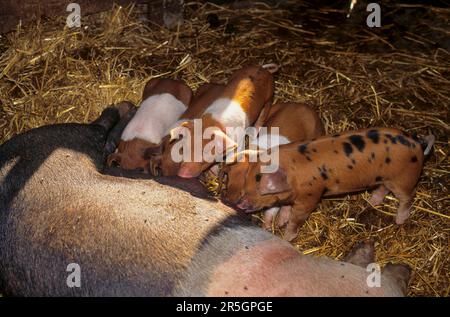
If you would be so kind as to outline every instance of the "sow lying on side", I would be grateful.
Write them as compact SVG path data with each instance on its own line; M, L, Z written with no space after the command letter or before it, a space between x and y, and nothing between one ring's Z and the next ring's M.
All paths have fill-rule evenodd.
M398 296L403 294L408 271L400 266L387 266L381 277L381 287L369 288L366 282L368 274L365 268L349 263L301 255L288 243L242 219L235 211L219 202L206 199L205 191L198 181L175 178L143 179L129 179L100 174L105 157L102 151L109 131L119 117L116 109L108 109L92 124L65 124L40 127L17 136L0 146L0 288L4 294L23 296L171 296L175 295L256 296ZM68 287L66 268L72 262L81 266L81 287ZM353 256L349 261L360 264Z

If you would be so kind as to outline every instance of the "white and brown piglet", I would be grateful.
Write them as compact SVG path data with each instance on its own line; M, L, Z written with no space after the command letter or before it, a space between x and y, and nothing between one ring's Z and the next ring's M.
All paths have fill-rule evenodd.
M201 118L208 107L212 103L222 94L226 85L213 83L204 83L196 90L188 109L183 114L177 122L170 128L174 128L181 125L185 122L194 119ZM155 176L174 176L178 173L181 163L173 161L171 154L175 142L170 140L170 135L169 135L163 139L159 148L149 148L146 153L146 157L150 159L150 172Z
M270 147L296 142L309 140L317 138L323 135L323 127L319 116L313 109L306 105L292 102L286 103L277 103L271 106L267 120L262 124L266 129L262 129L257 138L251 142L258 146L258 150L266 150ZM236 158L222 167L219 176L220 185L225 185L221 189L221 196L224 201L234 205L238 203L242 197L244 193L245 178L248 172L250 165L248 156L252 150L247 150L237 155L245 155L238 162ZM264 228L269 229L272 225L273 219L279 214L277 224L280 226L284 225L289 219L291 206L274 206L264 211ZM275 136L271 128L278 127L278 135Z
M277 66L272 64L261 66L247 66L235 72L230 79L221 93L217 95L215 100L211 102L201 118L201 135L204 135L205 129L212 128L213 133L210 139L202 139L200 144L202 151L209 142L214 138L214 142L223 144L222 152L216 151L212 151L213 157L220 157L225 155L229 151L237 146L236 142L226 133L226 128L240 128L244 129L255 123L260 114L263 107L268 106L272 103L274 88L274 83L272 73L277 70ZM196 161L192 154L190 159L182 161L178 171L178 176L186 178L198 177L202 172L211 166L213 162L205 160L204 157ZM194 135L194 124L193 120L187 120L171 131L172 140L176 140L185 128L192 137L190 144L191 152L193 155L196 142Z
M403 224L409 216L416 185L422 171L424 156L430 152L435 137L431 135L417 141L397 129L383 128L374 128L349 132L339 135L322 137L308 143L293 143L281 146L277 149L279 157L279 169L273 173L261 173L261 162L251 163L247 174L243 196L237 206L249 212L275 205L292 205L292 211L285 232L285 239L292 240L296 237L298 228L316 207L322 196L336 195L354 192L377 186L370 203L376 205L382 202L384 197L388 192L392 192L399 200L399 206L396 217L396 224Z
M182 81L164 78L157 78L149 81L144 88L143 99L136 113L127 125L123 132L116 152L108 156L107 163L109 166L114 162L118 164L121 168L129 170L139 169L144 171L148 171L149 161L145 154L147 149L158 147L163 137L167 135L169 129L180 117L186 110L190 103L192 95L191 89Z

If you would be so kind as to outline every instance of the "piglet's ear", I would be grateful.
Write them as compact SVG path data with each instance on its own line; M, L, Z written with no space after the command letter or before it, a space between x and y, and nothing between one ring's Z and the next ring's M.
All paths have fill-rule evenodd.
M286 172L280 166L277 171L273 173L269 173L259 174L262 175L260 179L259 184L257 184L258 188L261 195L274 194L285 192L291 190L291 186L288 184Z
M144 88L142 99L143 100L147 99L150 96L154 94L154 89L156 85L160 82L160 78L153 78L147 82Z

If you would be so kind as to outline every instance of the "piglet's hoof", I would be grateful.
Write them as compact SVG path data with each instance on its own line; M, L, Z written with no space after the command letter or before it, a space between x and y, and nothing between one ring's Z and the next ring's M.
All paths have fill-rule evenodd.
M288 225L285 230L284 233L284 237L283 237L285 241L291 242L296 239L298 235L298 231L297 229L293 230L289 228L289 225Z
M370 240L364 241L356 244L345 258L344 261L365 268L371 263L375 262L374 242L371 238Z
M264 222L261 224L261 228L267 231L271 231L272 229L272 222Z
M281 228L287 224L291 215L291 206L285 206L281 207L279 214L278 212L277 222L277 226Z
M399 208L396 215L395 221L397 225L403 225L409 217L410 215L410 208L404 208L406 209Z
M280 208L278 207L273 207L264 211L264 214L262 228L266 230L271 230L274 218L276 217L278 213Z

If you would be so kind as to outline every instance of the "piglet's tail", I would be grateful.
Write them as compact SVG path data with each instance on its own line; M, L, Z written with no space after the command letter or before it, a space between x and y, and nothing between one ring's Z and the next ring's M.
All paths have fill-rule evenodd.
M278 71L279 67L277 64L271 63L270 64L266 64L261 67L265 69L269 72L273 74L274 73Z
M425 156L429 154L435 142L435 136L431 134L428 135L420 139L419 142L420 143L423 150Z

